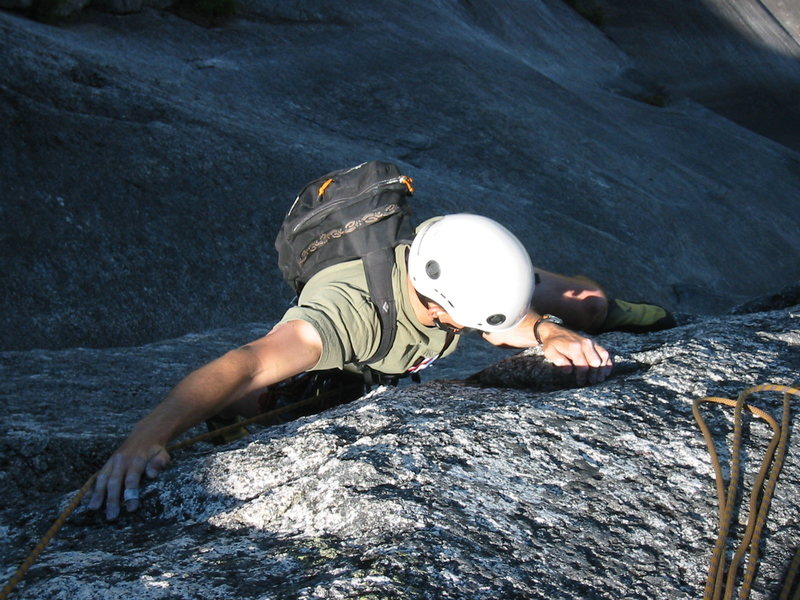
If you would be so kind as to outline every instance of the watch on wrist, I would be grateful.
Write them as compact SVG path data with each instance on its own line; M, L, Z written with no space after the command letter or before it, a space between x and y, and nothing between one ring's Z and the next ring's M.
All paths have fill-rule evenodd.
M550 314L546 314L539 317L533 326L533 333L536 340L539 345L543 345L543 342L539 334L539 329L540 325L544 322L548 322L552 323L556 325L563 325L563 320L556 316Z

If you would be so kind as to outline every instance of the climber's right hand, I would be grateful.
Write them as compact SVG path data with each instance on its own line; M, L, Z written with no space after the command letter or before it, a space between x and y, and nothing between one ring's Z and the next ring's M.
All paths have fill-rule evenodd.
M120 504L124 502L127 512L133 512L138 508L140 484L143 472L150 478L155 478L170 463L170 456L163 445L152 443L139 443L131 436L109 459L101 469L96 479L92 496L89 503L89 509L98 510L104 505L107 520L115 520L120 512Z

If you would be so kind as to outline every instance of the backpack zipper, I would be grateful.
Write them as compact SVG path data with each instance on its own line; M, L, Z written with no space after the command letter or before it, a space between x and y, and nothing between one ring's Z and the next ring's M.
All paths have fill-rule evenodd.
M313 217L323 216L334 210L341 204L352 201L371 194L377 189L384 186L388 186L396 184L402 184L408 192L413 192L413 188L411 184L411 178L401 174L400 176L376 182L358 194L340 199L321 206L316 210L312 211L292 228L292 233L295 234Z

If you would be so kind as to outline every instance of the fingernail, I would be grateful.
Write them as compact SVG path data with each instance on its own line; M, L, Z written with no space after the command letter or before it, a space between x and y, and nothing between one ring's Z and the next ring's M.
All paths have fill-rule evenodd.
M133 512L137 510L138 506L138 501L136 500L131 500L126 503L126 510L129 512Z
M119 508L117 507L107 507L106 512L106 518L109 520L115 520L119 514Z

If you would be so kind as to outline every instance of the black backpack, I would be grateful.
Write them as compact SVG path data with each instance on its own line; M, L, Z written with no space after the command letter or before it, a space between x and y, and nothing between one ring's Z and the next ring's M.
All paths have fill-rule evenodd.
M401 243L411 243L415 230L410 218L411 210L407 200L413 191L411 178L402 174L394 164L372 160L352 168L335 171L312 181L303 188L287 214L275 242L279 266L285 279L297 294L315 273L335 264L360 258L364 264L369 291L381 322L381 338L377 351L367 360L361 362L361 366L377 362L386 356L395 339L397 313L391 279L391 272L395 257L395 247Z

